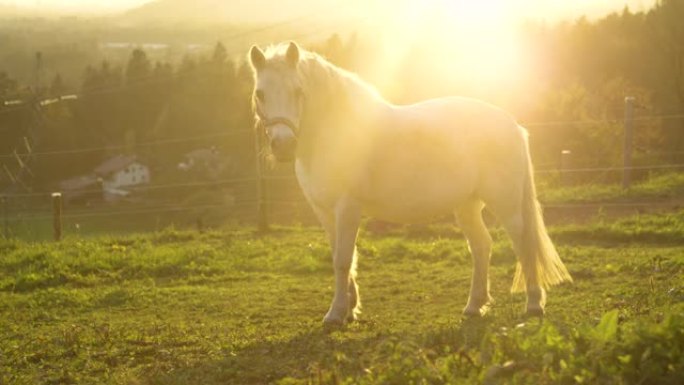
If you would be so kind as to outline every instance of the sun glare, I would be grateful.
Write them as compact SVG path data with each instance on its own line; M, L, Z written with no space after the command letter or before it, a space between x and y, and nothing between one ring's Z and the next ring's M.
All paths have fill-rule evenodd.
M439 8L444 11L446 15L456 22L455 27L466 27L470 29L478 28L485 29L504 24L508 19L509 16L507 4L511 4L502 0L472 0L468 1L462 0L458 1L450 0L432 0L433 6Z
M496 86L501 87L516 81L524 72L522 46L515 29L514 19L510 18L504 1L440 1L448 4L439 24L442 28L441 38L434 41L441 47L449 47L441 51L451 67L451 71L462 71L460 76L475 82L477 87L481 89Z
M384 8L378 26L383 44L382 61L374 64L378 67L374 74L381 89L391 93L394 86L391 80L397 67L408 60L419 60L422 64L416 67L426 79L445 88L470 88L466 92L477 91L481 97L494 88L500 89L521 81L527 76L521 44L516 33L516 11L511 8L511 3L503 0L410 0L393 3L393 13ZM420 52L420 58L410 54Z

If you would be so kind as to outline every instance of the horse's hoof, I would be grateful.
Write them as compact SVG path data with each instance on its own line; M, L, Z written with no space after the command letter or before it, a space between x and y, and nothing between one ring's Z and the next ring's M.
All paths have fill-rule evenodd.
M544 316L545 312L543 308L528 308L526 311L525 316L528 317L536 317L541 318Z
M361 313L361 312L359 307L355 307L347 313L346 320L347 323L352 323L357 322Z
M323 322L323 329L328 332L330 332L342 329L345 323L341 320L328 319L324 319Z
M468 317L484 317L488 312L490 307L487 303L486 305L484 305L479 308L474 308L466 307L463 311L463 316Z

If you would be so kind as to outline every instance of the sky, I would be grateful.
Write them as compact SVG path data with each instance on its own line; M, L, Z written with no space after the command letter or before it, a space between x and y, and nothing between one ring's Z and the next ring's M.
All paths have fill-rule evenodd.
M39 8L56 9L69 12L103 12L120 11L132 8L143 4L151 0L0 0L0 4L22 6L20 7Z
M432 2L439 2L452 4L456 7L462 6L471 7L467 4L477 4L475 8L484 9L497 8L500 12L504 12L512 18L556 19L563 18L574 18L584 14L592 16L599 16L622 8L627 5L634 10L640 10L651 7L657 0L516 0L501 1L497 0L388 0L352 0L345 3L366 6L370 3L389 4ZM43 9L56 9L69 12L117 12L139 6L152 0L0 0L1 4ZM300 0L303 9L316 4L337 2L337 0ZM273 0L273 4L278 4L280 0ZM239 0L225 0L229 1L241 1Z

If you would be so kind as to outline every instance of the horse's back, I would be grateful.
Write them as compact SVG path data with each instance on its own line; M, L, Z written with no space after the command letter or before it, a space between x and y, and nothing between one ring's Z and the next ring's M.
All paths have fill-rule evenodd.
M430 161L432 156L449 153L448 160L454 163L468 163L482 171L488 168L502 169L506 166L519 166L523 171L526 147L526 133L509 113L495 106L479 100L465 97L448 97L429 100L415 104L396 108L394 126L387 129L388 136L403 137L405 143L412 143L417 157L424 156ZM426 142L425 146L419 145Z
M479 190L498 179L508 179L512 171L522 170L524 132L506 112L486 103L474 99L452 97L431 100L407 106L395 107L388 125L380 128L380 134L376 136L377 144L368 159L358 191L373 215L399 221L410 221L423 219L453 211L456 206L479 194Z
M404 121L408 129L411 124L421 125L420 129L425 129L436 134L440 131L444 134L455 135L463 140L477 139L479 137L489 137L494 136L503 140L508 140L520 137L520 129L515 120L508 112L496 106L477 99L455 96L428 100L419 103L397 107L396 112L398 121ZM426 126L425 122L431 123Z

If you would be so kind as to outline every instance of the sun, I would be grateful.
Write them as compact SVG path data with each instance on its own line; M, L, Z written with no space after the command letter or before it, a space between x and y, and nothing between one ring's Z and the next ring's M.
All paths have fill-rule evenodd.
M442 39L437 40L442 47L452 42L454 49L444 51L452 60L457 61L458 67L478 82L485 85L501 84L524 71L523 64L524 58L523 49L517 29L517 21L514 10L509 6L514 2L498 0L462 1L434 0L435 6L440 12L438 23L442 28L441 33Z
M408 60L420 60L424 62L421 72L432 81L445 88L449 85L459 89L469 88L468 92L479 92L476 96L517 83L531 76L525 65L525 55L517 29L519 12L512 6L517 2L498 0L406 0L394 2L390 12L384 6L378 28L383 44L383 60L375 64L378 74L384 78L384 86L390 87L400 63L404 63ZM408 57L417 51L421 52L421 58Z
M496 0L471 0L467 1L463 0L428 0L428 3L442 11L450 18L455 21L457 26L463 26L469 28L480 28L484 29L503 24L509 20L512 15L510 5L512 1Z

